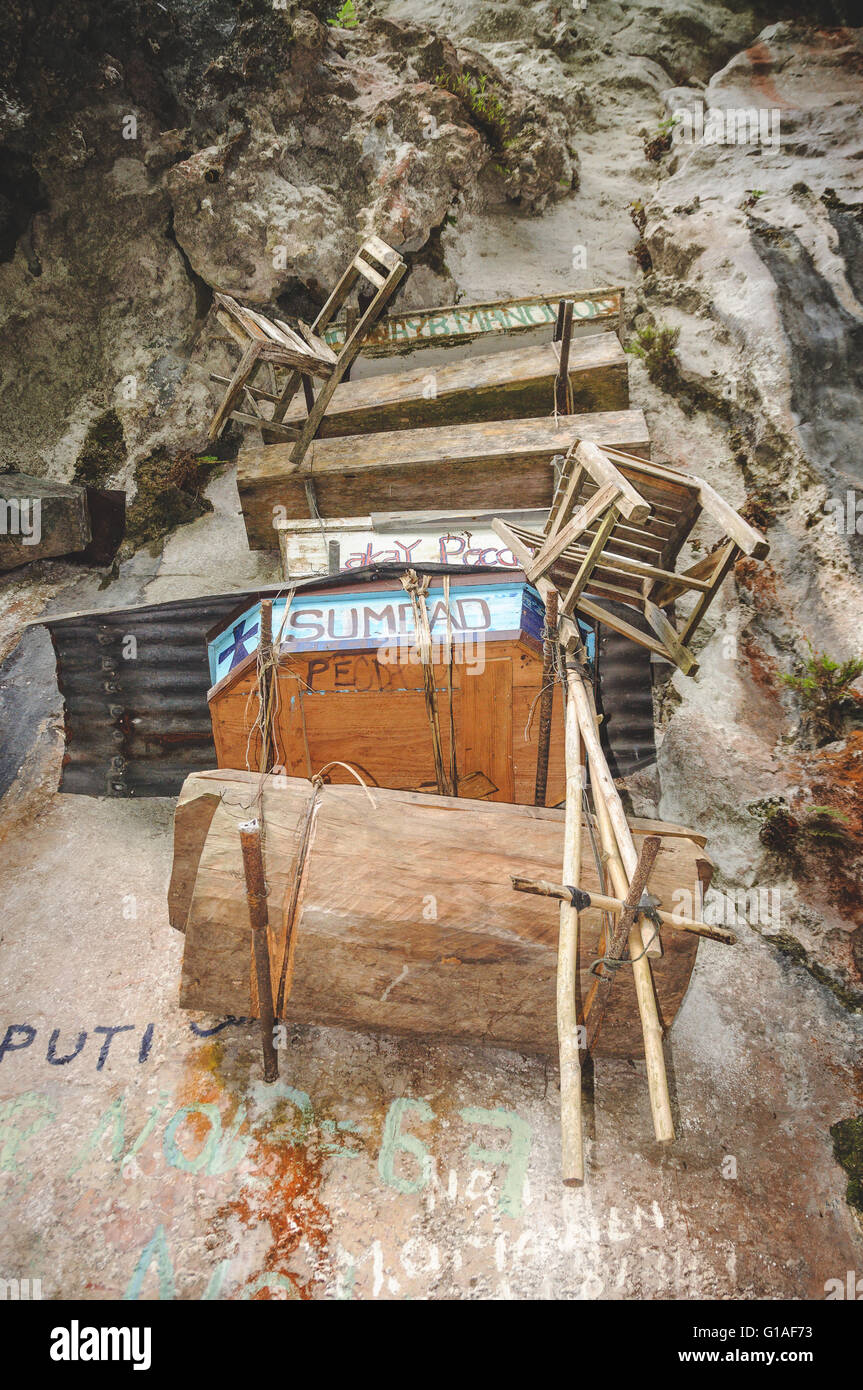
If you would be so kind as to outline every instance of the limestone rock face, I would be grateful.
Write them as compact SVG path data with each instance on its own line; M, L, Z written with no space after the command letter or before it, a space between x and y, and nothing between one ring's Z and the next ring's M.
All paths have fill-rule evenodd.
M0 134L19 203L0 206L0 294L5 312L0 350L0 395L6 420L0 466L71 479L89 429L111 408L120 414L128 460L108 481L128 484L137 465L161 448L198 448L213 403L207 373L227 367L225 354L203 330L214 288L311 317L365 235L376 233L411 257L412 271L400 298L401 307L447 301L457 289L440 248L440 231L460 201L496 199L535 213L577 182L567 120L488 61L424 26L371 17L345 30L328 23L338 7L313 0L306 6L247 0L237 8L209 0L204 4L155 15L142 3L125 37L80 8L60 5L57 22L65 42L29 72L24 21L13 27L21 90L7 101ZM40 103L46 63L52 64L50 100Z
M739 562L698 636L699 677L672 676L662 692L659 813L708 831L719 886L781 890L782 927L761 932L850 1002L860 994L860 829L853 804L860 762L857 725L821 748L802 738L800 701L784 681L813 647L841 660L861 653L863 225L860 167L863 66L861 31L838 27L842 5L826 1L798 22L769 23L771 10L696 0L590 3L382 0L359 5L356 27L336 27L336 0L181 0L100 8L59 0L50 27L33 31L15 4L0 15L0 315L0 400L4 418L0 466L64 480L103 459L102 483L126 483L182 450L198 451L213 398L207 375L229 364L207 321L214 288L310 317L363 235L376 231L412 261L400 307L624 283L630 336L649 323L680 329L673 388L662 391L632 357L632 400L647 411L655 459L699 471L768 534L772 550L766 563ZM765 843L757 806L780 803L801 828L794 858ZM809 808L827 802L845 818L846 848L815 843ZM682 563L701 559L714 540L706 529Z
M679 118L665 176L647 206L646 242L664 291L676 300L684 336L698 334L693 321L706 313L718 332L718 359L689 367L704 389L754 420L754 452L770 467L790 450L805 478L859 486L863 476L853 440L859 437L863 361L860 312L863 193L858 170L862 123L861 36L850 31L823 33L787 23L767 28L746 52L735 56L701 91L676 89L666 94L666 110Z
M860 964L861 912L859 798L859 735L804 752L798 702L781 680L808 656L807 643L838 660L861 655L859 612L863 611L863 550L855 501L863 501L859 442L863 433L863 198L858 171L863 121L863 34L784 23L766 28L701 88L670 89L663 95L667 116L677 116L673 140L645 209L644 239L653 264L640 301L649 319L679 329L679 395L686 405L717 419L715 459L679 459L708 471L741 506L748 499L771 539L771 556L763 565L741 562L705 635L698 682L673 681L681 702L668 725L660 754L664 811L710 827L726 882L778 888L783 918L764 932L794 959L804 962L848 1004L863 1004ZM775 796L796 826L793 845L774 851L758 833L758 806ZM838 837L824 839L816 810L826 804L837 818ZM675 407L671 402L661 408L671 426Z
M188 348L197 328L196 288L186 272L180 250L168 235L171 211L167 193L151 175L145 162L146 132L138 140L123 140L124 105L114 102L105 110L83 113L69 131L65 147L39 150L34 159L46 206L33 214L26 248L19 243L11 260L0 266L2 397L4 427L0 444L0 464L70 480L89 425L108 408L122 404L128 440L134 439L142 419L168 408L187 369Z

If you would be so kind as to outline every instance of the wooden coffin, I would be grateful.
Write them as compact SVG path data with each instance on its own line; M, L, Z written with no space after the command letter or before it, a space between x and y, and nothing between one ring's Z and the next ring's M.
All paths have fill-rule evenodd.
M450 348L480 339L528 333L556 324L560 299L573 301L573 327L576 334L581 327L607 322L617 326L622 320L623 290L619 287L605 287L587 292L561 291L551 295L533 295L519 298L413 310L403 314L386 314L379 319L362 343L361 355L373 358L405 354L419 349ZM324 336L329 346L338 351L344 346L349 330L344 320L337 320L325 330Z
M519 560L493 529L493 520L501 518L511 525L542 530L548 513L536 509L509 513L490 508L485 511L464 512L379 513L358 517L280 521L276 525L283 575L287 581L383 563L426 563L493 566L513 570L521 568Z
M347 516L375 511L492 508L504 502L507 509L550 508L554 483L552 457L566 454L572 444L584 438L649 458L649 436L644 416L640 409L534 419L489 422L314 440L299 468L290 464L291 443L249 444L240 449L237 479L250 548L278 550L275 522L310 515L305 483L312 480L319 514L324 517Z
M310 777L335 759L353 766L370 785L437 792L433 745L410 599L397 578L360 584L346 577L294 594L286 614L286 599L277 599L273 607L273 632L283 634L277 671L278 699L273 728L276 762L292 776ZM452 699L459 795L509 802L534 802L539 724L538 699L542 683L542 602L518 570L514 575L454 574L450 581L450 619L453 641ZM261 754L257 660L261 604L255 603L208 633L212 687L208 696L218 768L259 768ZM436 696L445 766L450 767L449 674L445 639L447 628L442 576L435 575L426 600L432 636ZM565 793L560 689L555 691L546 804L561 802ZM333 768L333 781L353 781L347 769Z
M547 344L449 362L432 369L426 366L338 384L318 431L321 438L489 420L514 419L548 415L554 411L554 382L559 371L559 344ZM569 358L569 376L575 409L581 411L624 410L629 404L626 356L615 333L602 333L572 340ZM284 418L287 425L302 424L307 414L304 400L297 398Z
M285 960L285 923L313 790L306 780L214 771L191 775L182 789L175 816L173 872L169 892L170 921L185 934L180 1006L219 1016L256 1016L249 918L237 825L254 813L263 819L271 968L275 993L284 977L284 1001L278 1015L286 1021L493 1045L553 1056L557 1050L555 991L559 905L511 889L512 873L560 881L564 812L352 786L326 786L318 793L293 936L292 959ZM649 886L670 911L675 888L695 889L703 840L678 827L633 820L636 847L645 833L662 835L662 846ZM669 1028L684 996L695 961L698 937L663 927L663 954L651 962L661 1022ZM625 965L614 989L596 1051L604 1055L641 1056L641 1029L631 973ZM591 964L599 954L599 916L591 909L583 914L578 975L578 1011L589 987ZM597 875L585 830L582 886L597 891Z

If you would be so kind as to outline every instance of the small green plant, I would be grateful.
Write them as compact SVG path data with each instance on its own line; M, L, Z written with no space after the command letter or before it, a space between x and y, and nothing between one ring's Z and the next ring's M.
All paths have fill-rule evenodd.
M639 198L630 202L628 206L631 218L639 234L643 234L646 226L647 217L646 210L643 203Z
M749 495L740 511L745 520L763 532L776 523L777 515L776 509L769 494L758 492Z
M344 0L334 19L330 19L326 22L332 26L348 29L353 29L358 27L359 20L355 0Z
M760 822L759 839L764 846L781 858L791 862L796 866L799 862L799 840L801 828L799 820L794 816L784 798L772 797L748 805L747 809L752 816Z
M820 743L829 742L842 736L845 715L856 703L851 685L863 672L863 658L855 658L839 663L823 653L816 652L809 643L809 656L801 662L801 670L794 674L783 674L783 682L798 693L801 705L815 737Z
M831 1126L829 1132L833 1142L833 1158L843 1169L848 1179L846 1190L846 1202L863 1215L863 1113L854 1117L848 1117Z
M678 117L672 116L664 119L660 122L656 133L652 136L645 134L643 138L645 156L648 161L656 162L671 148L673 129L678 122Z
M502 93L494 84L489 84L485 74L474 74L466 70L458 73L437 72L434 80L436 84L459 98L466 106L495 149L499 152L512 143L510 139L510 119L501 99Z
M846 828L848 817L836 808L824 805L811 805L805 809L802 827L804 834L817 844L823 845L827 848L843 848L849 843Z
M747 209L754 206L760 198L766 195L766 190L755 189L747 190L747 196L743 201L742 208Z
M635 340L628 345L626 350L644 361L649 378L664 389L669 390L675 383L678 377L678 362L676 347L680 334L680 329L661 325L657 327L649 324L638 329Z

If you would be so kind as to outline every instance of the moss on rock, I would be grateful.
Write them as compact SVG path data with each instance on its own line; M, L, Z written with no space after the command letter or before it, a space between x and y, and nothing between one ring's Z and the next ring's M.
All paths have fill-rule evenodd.
M846 1199L849 1205L857 1211L863 1213L863 1113L855 1117L848 1117L831 1126L829 1133L833 1141L833 1156L848 1176Z
M126 461L126 447L122 423L116 411L112 408L103 413L91 424L77 459L73 480L76 484L106 487L120 473Z
M178 526L188 523L213 510L213 505L202 493L214 469L222 461L211 455L198 456L188 451L171 452L160 448L138 464L135 471L136 495L127 515L126 537L122 552L124 558L143 545L157 542Z
M766 939L793 962L807 970L817 982L829 989L844 1008L853 1013L863 1012L863 992L856 990L830 972L818 961L814 959L799 940L786 930L776 933L771 933Z

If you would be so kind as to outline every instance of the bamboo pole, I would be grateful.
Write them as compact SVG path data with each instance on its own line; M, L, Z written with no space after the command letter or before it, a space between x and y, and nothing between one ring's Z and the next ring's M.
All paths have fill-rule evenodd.
M560 911L557 980L557 1021L560 1069L562 1165L564 1185L574 1186L584 1181L582 1121L581 1073L575 994L577 973L579 909L571 904L561 903ZM564 834L563 878L577 888L580 879L583 774L582 765L582 746L574 703L567 698L565 717L566 804Z
M578 667L569 664L568 688L574 691L579 724L590 762L592 784L594 791L601 790L613 829L623 867L629 880L634 873L638 857L619 794L615 786L602 749L596 722L596 711Z
M658 908L657 913L663 925L727 944L736 944L737 938L733 932L725 928L708 924L692 919L678 917ZM511 879L513 890L570 902L571 898L569 887L565 885L557 885L545 880L535 879L512 875ZM584 893L580 910L594 909L620 915L625 905L621 899L597 893Z
M578 668L570 666L567 690L573 692L580 731L588 752L594 798L603 846L608 858L608 867L616 897L625 900L639 860L621 802L603 754L595 721L595 712ZM658 1142L670 1142L675 1138L663 1049L662 1029L659 1020L650 967L637 920L629 932L629 949L643 1036L648 1085L655 1136Z
M450 575L445 575L442 580L443 596L446 612L448 706L449 712L450 758L449 776L451 795L459 796L457 761L457 746L454 709L454 655L452 617L450 603Z
M432 660L432 641L425 597L428 586L428 575L421 582L415 570L407 570L401 578L402 585L410 596L413 612L417 645L423 672L425 703L431 731L437 788L440 795L452 795L444 765L434 671Z
M638 906L644 893L661 844L660 837L649 836L643 841L639 858L622 911L604 948L603 973L595 976L584 1005L584 1019L587 1037L586 1042L587 1052L592 1052L604 1018L610 993L618 967L610 962L622 961L630 931L638 916Z
M247 898L252 932L265 1082L274 1082L278 1076L278 1061L274 1037L275 1026L268 943L268 913L259 821L253 820L239 825Z
M602 749L598 729L598 718L592 691L578 673L579 667L569 668L574 671L574 682L577 686L580 727L589 729L590 739L585 736L591 768L591 776L597 819L604 833L606 853L617 860L624 873L627 886L635 872L638 856L620 796L615 785ZM651 945L653 935L651 931L642 934L642 947L650 955L657 956L661 954L661 944L657 942ZM615 890L623 899L626 895L626 889L615 883Z
M545 629L540 704L540 714L535 791L535 806L546 806L547 779L554 694L554 652L557 639L558 593L556 589L551 589L546 598Z

